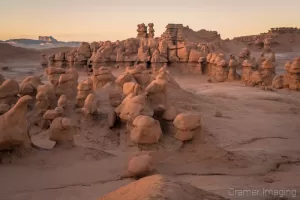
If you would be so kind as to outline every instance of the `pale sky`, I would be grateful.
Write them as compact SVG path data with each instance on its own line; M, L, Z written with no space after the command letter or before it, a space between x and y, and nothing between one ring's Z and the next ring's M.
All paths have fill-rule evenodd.
M26 38L37 39L39 35L52 36L59 40L66 41L86 41L121 40L132 37L136 37L137 24L153 22L156 36L160 36L168 23L181 23L188 26L194 30L206 29L218 31L223 39L238 36L256 34L267 31L270 27L278 27L285 26L300 27L300 0L0 0L0 40L19 38Z

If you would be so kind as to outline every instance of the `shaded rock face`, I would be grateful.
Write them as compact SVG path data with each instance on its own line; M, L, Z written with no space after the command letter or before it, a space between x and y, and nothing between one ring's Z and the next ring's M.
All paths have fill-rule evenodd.
M26 118L27 108L28 102L32 99L31 97L27 95L28 96L24 96L19 99L15 106L14 106L8 111L4 114L0 116L0 150L8 150L13 149L17 147L22 147L27 149L31 147L31 141L29 135L29 129L30 125Z
M122 187L100 198L99 200L117 200L121 199L142 200L163 200L167 199L178 200L205 200L225 200L227 199L220 196L210 192L205 191L201 189L195 187L187 183L179 182L169 177L161 175L153 175L139 180Z
M240 76L236 71L236 69L238 65L238 61L232 56L231 57L229 63L228 81L231 81L240 80Z

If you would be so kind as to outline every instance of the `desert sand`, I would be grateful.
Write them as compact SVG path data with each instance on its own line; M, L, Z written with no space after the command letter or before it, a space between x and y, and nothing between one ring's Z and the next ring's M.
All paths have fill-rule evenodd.
M168 176L174 180L188 183L197 188L234 200L299 199L300 183L300 93L286 88L280 89L265 90L260 87L249 87L239 81L227 82L220 82L210 81L209 75L195 74L189 71L189 63L174 63L167 66L168 73L173 77L180 87L169 87L167 91L167 97L172 106L176 107L179 113L196 112L201 115L201 130L189 141L179 141L163 129L161 138L156 144L146 145L132 143L126 134L126 128L121 123L110 128L106 113L110 103L108 97L107 90L101 89L97 92L99 103L98 117L85 119L73 109L65 115L76 122L72 133L75 146L71 148L59 147L53 147L53 142L48 139L48 130L43 130L38 127L30 128L31 142L50 149L42 149L33 148L28 152L20 155L11 151L2 153L2 162L0 166L0 200L35 200L39 199L48 200L85 200L108 199L105 195L131 183L135 183L136 179L126 176L128 161L136 155L147 154L152 155L155 171L151 174L159 174ZM9 47L0 45L0 53L1 63L0 73L7 79L16 79L19 83L27 77L35 75L40 76L43 83L50 83L44 72L46 68L41 66L39 60L40 51L23 49L14 47L9 54L4 54ZM276 72L283 75L285 62L299 56L299 52L276 52ZM117 77L124 73L125 67L116 68L116 64L101 64L110 68L113 75ZM92 74L79 67L79 82L86 80ZM53 49L41 52L48 54L71 50L69 49ZM228 50L237 53L241 51L241 44L237 45ZM262 51L252 49L252 55L258 57ZM139 197L143 196L145 188L141 188ZM164 63L159 63L158 66L162 67ZM129 192L128 199L133 195ZM6 58L2 60L1 53Z

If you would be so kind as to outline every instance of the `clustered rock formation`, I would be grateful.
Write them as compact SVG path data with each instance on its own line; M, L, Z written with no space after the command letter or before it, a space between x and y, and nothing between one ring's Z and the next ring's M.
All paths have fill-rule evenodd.
M8 150L20 147L31 148L31 143L29 131L30 127L36 126L42 130L46 130L50 140L54 141L57 146L66 146L70 147L74 146L74 126L72 121L73 115L80 115L85 120L97 120L102 108L99 98L103 98L100 91L108 91L108 95L104 98L111 103L106 105L107 123L109 128L114 127L118 117L127 131L129 140L137 145L150 144L156 144L163 138L162 123L164 123L171 127L168 133L173 137L182 142L193 139L196 135L200 134L201 126L201 119L199 113L184 113L180 114L176 108L169 103L168 94L168 88L179 88L178 84L173 79L165 67L160 68L155 74L152 74L151 69L147 69L145 64L138 64L134 66L128 66L123 74L118 77L114 77L109 68L105 67L94 68L92 75L82 82L78 83L78 71L74 68L49 67L44 71L48 77L49 83L47 84L42 83L39 76L32 76L25 79L19 84L13 80L4 80L1 75L2 84L0 87L1 107L0 126L0 150ZM29 108L27 105L32 98L33 106Z
M272 82L272 86L277 89L286 88L288 88L292 90L300 90L300 58L298 57L291 61L288 61L285 66L286 73L283 75L278 75L274 78Z
M236 37L232 40L234 41L246 44L246 45L251 46L257 47L264 50L266 52L270 52L272 48L273 47L281 45L284 46L286 42L287 43L292 43L296 41L296 39L294 39L300 35L300 30L299 28L289 27L280 27L278 28L272 28L266 33L262 33L258 35L242 36L240 37Z
M148 27L143 23L137 25L138 34L136 38L131 38L121 41L112 42L110 41L96 42L90 43L83 42L78 49L75 49L69 52L61 52L47 56L43 54L41 57L41 65L45 66L48 63L54 66L59 67L64 64L79 65L86 65L91 66L107 62L145 62L156 63L179 62L198 62L201 57L206 57L209 52L213 52L222 48L220 35L215 31L211 31L201 30L196 32L191 29L180 24L168 24L166 27L166 31L159 37L154 36L155 31L153 23L149 23Z

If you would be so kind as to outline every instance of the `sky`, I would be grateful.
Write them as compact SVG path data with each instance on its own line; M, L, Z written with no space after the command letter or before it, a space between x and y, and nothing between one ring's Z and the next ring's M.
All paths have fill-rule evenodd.
M117 40L121 40L132 37L136 37L137 24L143 23L147 24L153 22L156 36L160 36L165 30L167 23L179 23L189 27L195 31L201 29L214 30L220 33L222 38L232 38L236 36L251 35L268 31L269 28L276 27L300 27L300 0L192 0L81 0L0 0L0 40L22 38L37 39L39 35L50 36L62 41L89 41L87 42L109 40L113 41Z

